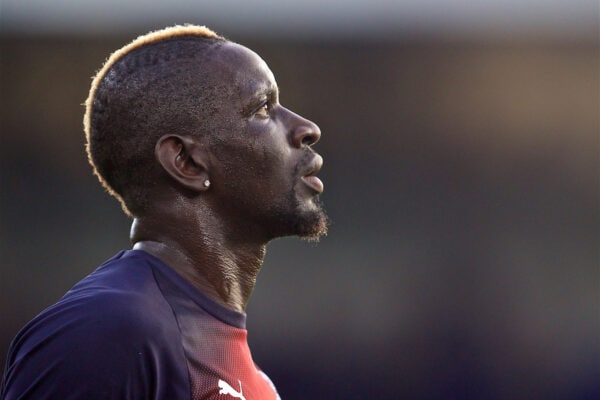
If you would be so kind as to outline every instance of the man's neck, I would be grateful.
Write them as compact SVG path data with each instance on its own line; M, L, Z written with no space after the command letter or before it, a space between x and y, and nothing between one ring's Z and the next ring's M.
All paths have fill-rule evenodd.
M177 233L173 236L168 234L164 225L158 227L156 222L149 219L135 219L132 226L131 239L134 244L133 249L142 250L158 258L177 272L199 290L217 302L235 311L241 312L245 311L255 285L256 279L262 265L266 250L266 243L251 244L228 240L224 232L208 232L204 231Z

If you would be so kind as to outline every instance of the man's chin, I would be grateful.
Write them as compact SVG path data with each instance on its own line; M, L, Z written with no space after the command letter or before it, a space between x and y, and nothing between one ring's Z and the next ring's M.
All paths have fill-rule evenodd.
M323 237L327 235L329 223L329 220L325 213L321 210L309 219L302 219L297 226L297 230L296 235L307 241L312 242L317 242Z
M313 201L313 206L310 210L306 210L300 213L297 217L295 225L295 230L294 234L305 240L313 242L317 242L328 233L329 221L320 198L316 197Z
M318 242L321 238L327 234L329 223L329 219L326 214L320 201L317 200L312 208L308 210L300 210L299 206L294 211L287 213L283 213L279 212L277 217L279 228L272 236L272 238L286 236L298 236L305 240L313 242Z

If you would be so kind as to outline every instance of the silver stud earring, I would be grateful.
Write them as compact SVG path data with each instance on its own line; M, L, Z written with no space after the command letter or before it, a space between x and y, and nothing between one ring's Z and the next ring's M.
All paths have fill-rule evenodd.
M204 184L204 187L208 188L210 185L210 181L207 179L206 179L203 184Z

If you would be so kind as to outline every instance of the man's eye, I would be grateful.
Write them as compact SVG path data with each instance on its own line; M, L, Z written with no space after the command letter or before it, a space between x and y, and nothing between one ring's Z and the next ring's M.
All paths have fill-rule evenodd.
M269 117L269 113L270 109L269 103L265 103L256 111L255 115L257 115L261 117Z

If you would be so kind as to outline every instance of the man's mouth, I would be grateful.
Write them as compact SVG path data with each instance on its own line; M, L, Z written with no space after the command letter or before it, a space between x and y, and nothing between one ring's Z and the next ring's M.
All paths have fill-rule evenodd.
M320 170L323 164L323 158L317 154L308 166L306 170L304 175L301 179L306 185L318 193L322 193L324 189L323 183L316 175Z

